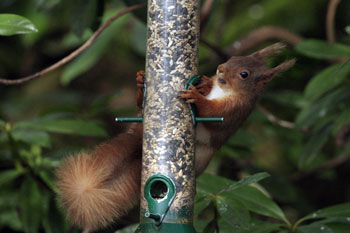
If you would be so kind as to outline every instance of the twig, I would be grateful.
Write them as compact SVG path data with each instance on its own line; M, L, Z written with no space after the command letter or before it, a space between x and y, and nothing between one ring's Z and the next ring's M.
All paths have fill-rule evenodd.
M293 129L295 128L295 124L291 122L284 120L280 119L274 115L266 109L260 105L258 103L257 108L257 109L263 113L267 118L269 121L280 126L284 128Z
M52 65L38 72L28 76L18 79L13 80L5 79L0 79L0 83L6 85L18 85L39 77L52 71L67 63L76 57L89 47L92 45L92 44L101 33L112 23L117 19L122 16L132 11L143 8L146 6L144 5L134 5L123 10L111 18L105 23L100 27L98 29L86 42L77 49L59 61Z
M293 182L297 182L300 180L310 176L314 175L327 169L330 169L335 168L345 163L350 161L350 156L348 155L344 155L346 156L338 156L328 161L322 165L310 171L304 172L306 171L301 171L294 174L289 177L289 181L290 180Z
M257 46L266 41L273 40L283 41L289 44L294 45L302 41L303 38L285 29L280 27L268 26L264 26L250 32L248 35L238 41L234 42L232 46L225 51L232 55L241 55Z
M334 26L335 22L334 20L335 16L337 7L341 0L330 0L328 6L327 14L326 19L326 28L327 38L328 42L332 44L335 43L336 40L335 35L335 28L334 30L335 24Z

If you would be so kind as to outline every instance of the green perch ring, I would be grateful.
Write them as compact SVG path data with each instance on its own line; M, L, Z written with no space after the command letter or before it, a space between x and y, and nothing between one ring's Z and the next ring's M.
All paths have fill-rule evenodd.
M195 126L197 125L197 122L223 122L224 118L222 117L197 117L197 112L195 104L191 103L190 104L189 103L194 127ZM197 75L193 76L187 81L185 85L185 89L188 90L190 89L190 85L198 85L201 81L201 77L200 75Z
M223 122L225 118L221 117L197 117L197 112L195 104L191 103L190 104L190 110L193 122L193 125L196 126L198 122ZM117 122L122 122L120 123L127 122L143 122L143 117L116 117L115 120ZM197 75L193 76L186 82L185 89L188 90L190 89L190 85L196 85L200 83L201 81L201 77L200 75ZM144 104L146 92L146 84L144 81L143 94L143 101L142 105L144 108Z

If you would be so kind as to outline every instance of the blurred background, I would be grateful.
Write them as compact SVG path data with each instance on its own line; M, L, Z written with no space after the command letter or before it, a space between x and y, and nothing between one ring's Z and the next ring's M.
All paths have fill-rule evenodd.
M266 212L260 210L258 205L250 207L242 201L243 208L247 213L241 223L245 227L237 228L227 226L230 221L219 211L219 218L214 214L218 203L210 199L200 210L196 210L196 225L198 232L321 232L323 226L327 233L350 232L350 215L348 210L350 197L350 78L350 1L318 0L207 0L202 2L201 33L199 57L199 74L213 75L218 65L233 55L246 55L274 42L283 41L288 45L283 53L269 60L269 66L273 66L289 58L297 58L296 66L272 81L258 102L258 106L238 132L216 154L207 171L213 184L223 177L236 181L246 176L260 172L267 172L271 175L254 186L271 199L266 205ZM55 199L54 170L65 156L91 148L121 132L127 125L114 123L115 116L132 116L136 114L136 72L145 68L146 37L145 8L119 18L100 35L91 46L68 64L31 81L12 86L0 85L0 232L79 232L65 218ZM15 79L35 73L62 59L83 44L102 23L126 7L147 1L135 0L0 0L0 14L15 14L23 16L32 22L39 31L22 35L0 36L0 77L4 79ZM278 205L287 220L268 214L267 210L273 205ZM337 204L321 220L309 214L320 209L329 208ZM200 178L198 182L199 194L209 192ZM309 216L303 224L293 224L305 216ZM260 224L257 230L253 224Z

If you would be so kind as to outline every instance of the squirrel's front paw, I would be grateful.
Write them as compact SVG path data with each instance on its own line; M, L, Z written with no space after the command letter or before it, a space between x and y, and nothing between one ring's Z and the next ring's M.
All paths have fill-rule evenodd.
M184 90L180 97L186 100L186 103L195 103L199 101L201 99L205 97L197 90L197 89L194 85L190 85L190 88L192 88L188 90Z
M142 70L137 72L136 82L138 89L136 97L138 107L140 108L138 109L142 109L143 96L143 92L144 82L145 72Z
M203 95L206 96L210 93L211 89L212 89L213 83L212 79L206 76L202 76L201 79L201 80L200 84L196 85L197 90Z
M142 89L144 84L144 82L145 72L142 70L141 70L137 72L136 83L137 81L137 87Z

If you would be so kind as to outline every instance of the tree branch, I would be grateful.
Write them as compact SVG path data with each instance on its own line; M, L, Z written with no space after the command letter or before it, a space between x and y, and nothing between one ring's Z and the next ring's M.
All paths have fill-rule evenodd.
M330 44L335 43L336 39L335 38L335 31L334 26L335 28L335 22L334 20L336 12L337 7L341 0L330 0L328 6L327 14L326 19L326 27L327 39Z
M295 128L295 124L292 122L288 122L290 121L283 120L277 117L270 112L266 109L260 105L258 103L257 108L257 109L263 113L266 116L269 121L284 128L293 129Z
M280 27L268 26L264 26L251 31L249 34L238 41L234 42L232 46L225 51L232 55L241 55L250 50L267 41L272 40L284 41L289 44L294 45L302 41L303 38L285 29Z
M111 18L94 32L94 34L82 45L77 49L70 54L54 64L38 72L28 76L18 79L13 80L5 79L0 79L0 84L9 85L18 85L34 79L42 76L58 68L67 63L76 57L92 45L92 44L101 33L112 23L117 19L122 16L132 11L143 8L146 6L144 5L134 5L123 10Z

